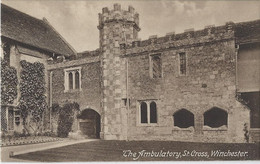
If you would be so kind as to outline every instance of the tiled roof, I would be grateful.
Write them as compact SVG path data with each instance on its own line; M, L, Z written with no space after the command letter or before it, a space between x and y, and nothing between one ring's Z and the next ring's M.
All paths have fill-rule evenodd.
M236 42L239 44L249 43L260 42L260 20L256 20L254 21L246 22L236 23L235 26L235 32Z
M67 56L75 55L75 51L62 37L46 20L41 20L33 17L14 9L3 4L1 4L1 35L5 37L37 48L54 53L63 55Z

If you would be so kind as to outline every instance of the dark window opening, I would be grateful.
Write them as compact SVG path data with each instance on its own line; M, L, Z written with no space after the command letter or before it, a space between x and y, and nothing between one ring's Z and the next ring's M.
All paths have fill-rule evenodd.
M174 126L176 126L182 128L187 128L193 126L194 126L194 114L189 111L185 109L182 109L178 111L173 115L174 119Z
M148 123L147 114L147 104L144 102L142 102L141 105L141 123Z
M7 126L6 111L6 107L3 107L2 105L0 112L1 110L1 129L2 131L6 131L7 130Z
M78 89L80 88L80 84L79 73L80 72L76 71L75 76L75 88Z
M157 123L157 110L156 103L155 102L151 102L150 107L150 123Z
M16 125L19 125L20 123L20 110L14 112L15 117L15 121Z
M228 115L228 113L222 109L215 107L212 108L208 111L204 113L204 125L206 125L210 127L215 128L220 127L224 125L227 125Z
M71 71L69 74L69 89L73 89L73 75Z
M241 93L241 97L244 102L246 102L246 104L250 109L250 128L260 128L260 100L259 102L260 98L260 92L244 92L246 93Z
M155 55L151 56L152 58L152 77L155 78L161 78L162 76L162 66L161 59L161 55Z
M182 75L186 75L186 54L185 53L181 53L179 54L180 64L180 74Z
M8 130L14 130L14 113L13 109L9 109L8 112Z

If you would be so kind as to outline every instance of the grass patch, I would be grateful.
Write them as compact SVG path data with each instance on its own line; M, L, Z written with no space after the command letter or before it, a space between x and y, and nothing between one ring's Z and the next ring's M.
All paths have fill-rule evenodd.
M259 144L237 143L198 143L186 142L164 141L112 141L98 140L100 141L95 141L56 148L47 150L24 154L15 156L14 158L37 161L46 162L60 162L83 161L180 161L191 160L195 161L206 160L260 160ZM213 156L213 150L216 153ZM221 152L218 155L217 151Z

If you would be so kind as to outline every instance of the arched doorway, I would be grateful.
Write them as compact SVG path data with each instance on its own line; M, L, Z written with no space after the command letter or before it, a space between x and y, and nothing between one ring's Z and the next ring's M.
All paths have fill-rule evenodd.
M78 115L79 123L79 129L82 133L82 134L87 136L89 138L100 138L100 117L99 112L98 114L95 110L88 108L83 110L82 110L80 114Z

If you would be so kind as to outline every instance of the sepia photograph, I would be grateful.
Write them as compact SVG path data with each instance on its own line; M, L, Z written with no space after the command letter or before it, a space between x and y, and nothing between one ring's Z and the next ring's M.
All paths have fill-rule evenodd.
M1 0L1 130L1 162L97 162L190 161L236 161L259 162L260 158L260 1L232 0L120 0Z

